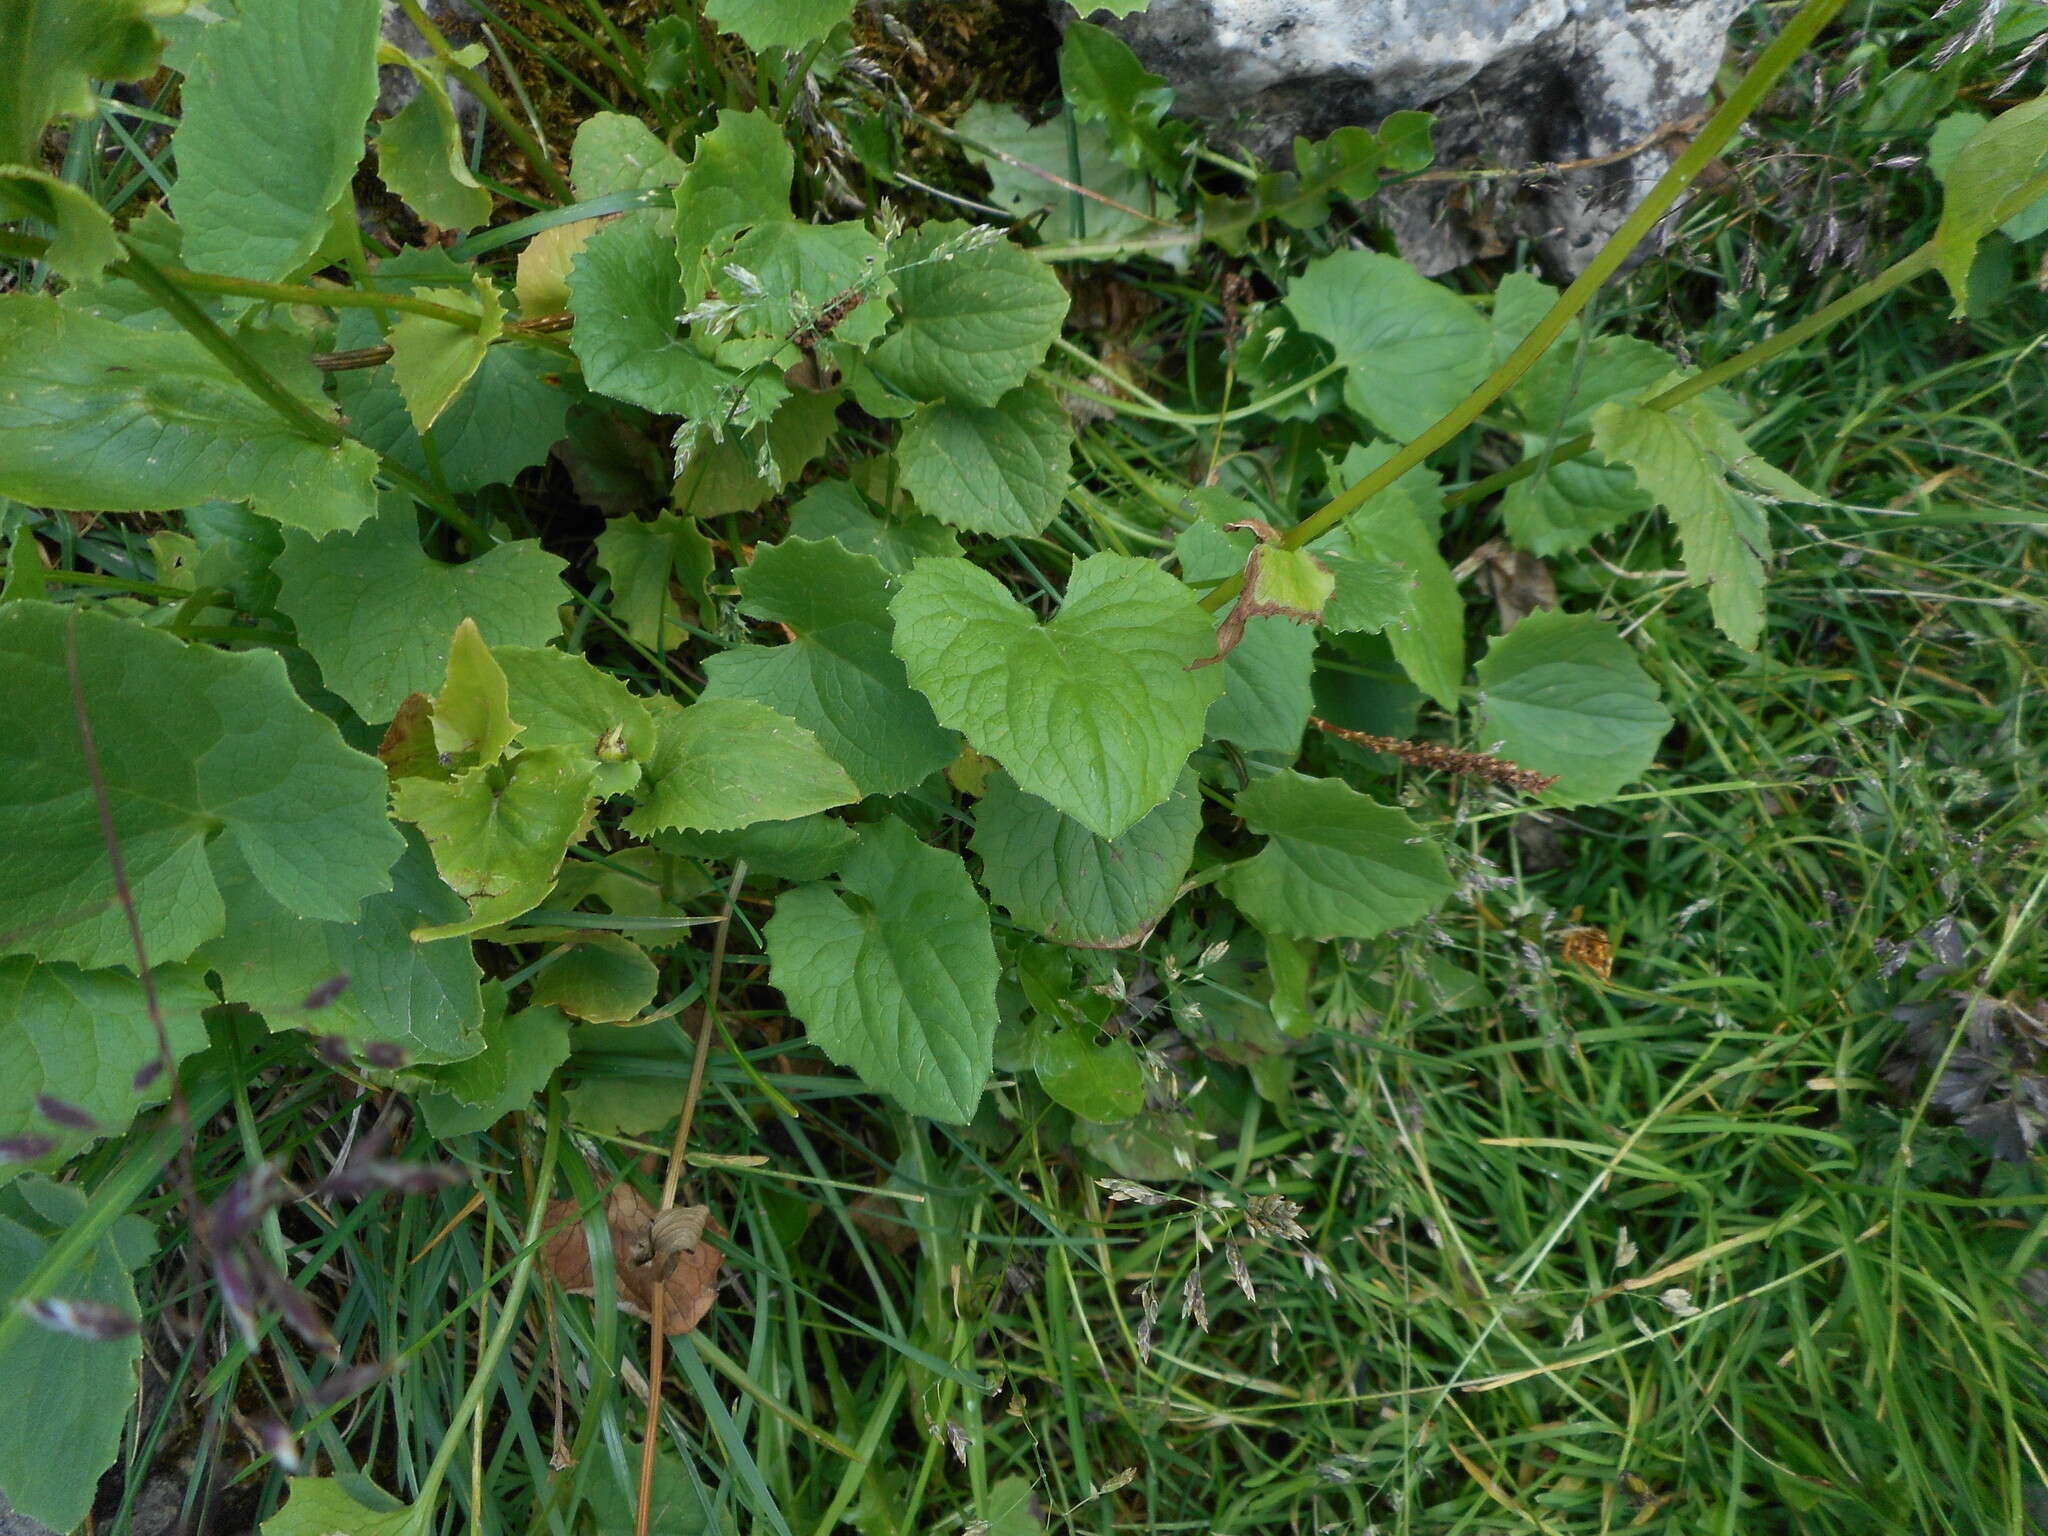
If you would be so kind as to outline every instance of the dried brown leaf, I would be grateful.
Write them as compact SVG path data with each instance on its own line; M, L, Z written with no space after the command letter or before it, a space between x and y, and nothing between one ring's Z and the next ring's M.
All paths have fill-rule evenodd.
M1502 540L1490 540L1474 551L1470 559L1480 563L1496 605L1500 631L1504 634L1531 611L1557 608L1558 596L1553 574L1545 561L1529 552L1514 549Z
M1567 930L1560 938L1559 953L1566 962L1583 968L1605 983L1611 979L1613 964L1611 942L1605 930L1594 926L1580 926Z
M649 1234L657 1213L634 1186L621 1181L606 1198L605 1219L611 1238L620 1310L643 1320L651 1320L657 1268L651 1257ZM692 1331L714 1305L722 1252L707 1241L677 1253L665 1282L664 1331L671 1335ZM558 1228L542 1248L550 1272L570 1295L595 1295L592 1264L577 1201L552 1200L546 1213L549 1228ZM708 1220L708 1231L723 1236L723 1228L714 1220Z

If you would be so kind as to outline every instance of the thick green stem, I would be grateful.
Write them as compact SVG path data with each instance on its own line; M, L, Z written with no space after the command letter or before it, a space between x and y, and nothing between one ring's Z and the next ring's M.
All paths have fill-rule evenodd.
M1694 180L1718 155L1780 76L1842 8L1846 0L1809 0L1758 58L1692 142L1535 327L1495 370L1448 414L1396 452L1385 463L1286 533L1284 547L1299 548L1323 533L1470 427L1550 349L1598 290L1621 266ZM1212 612L1234 597L1243 585L1239 576L1213 589L1202 601Z
M178 269L160 269L165 277L184 290L255 299L272 303L313 306L329 309L370 308L416 314L467 330L481 329L483 316L447 306L414 295L365 289L270 283ZM124 263L110 269L118 275L132 275L122 271Z
M1640 402L1640 409L1666 411L1805 342L1931 269L1936 259L1931 241L1891 267L1800 322L1657 395ZM1503 471L1449 493L1443 500L1447 507L1462 506L1481 499L1541 471L1544 467L1580 457L1593 449L1593 435L1585 433L1553 445L1547 452L1532 455Z
M414 313L469 330L480 329L483 317L414 296L358 289L270 283L172 267L155 267L154 271L181 290L249 298L271 303L314 306L328 309L375 308ZM47 254L48 242L37 237L0 230L0 255L40 260ZM129 259L109 264L108 272L144 285Z
M249 389L279 413L300 434L327 447L339 447L348 437L339 423L320 414L263 368L155 265L129 245L124 265L128 278L149 293L200 344Z
M1640 404L1642 409L1665 410L1737 377L1827 331L1845 319L1935 268L1939 256L1933 239L1810 316ZM1445 496L1444 503L1449 508L1472 503L1537 473L1546 466L1579 457L1592 450L1592 435L1582 434ZM1996 213L2000 223L2048 195L2048 171L2033 177L2000 200Z

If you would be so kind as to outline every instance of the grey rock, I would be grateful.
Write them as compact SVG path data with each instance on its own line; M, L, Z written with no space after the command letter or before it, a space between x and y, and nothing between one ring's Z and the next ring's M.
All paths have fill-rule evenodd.
M57 1536L45 1526L14 1511L5 1498L4 1494L0 1494L0 1536Z
M1437 114L1438 167L1528 168L1596 158L1626 149L1697 112L1721 62L1729 28L1745 0L1154 0L1147 12L1111 24L1145 64L1175 87L1177 109L1219 125L1243 147L1268 159L1284 159L1295 134L1317 138L1344 124L1374 125L1398 109L1428 109ZM1428 273L1497 252L1518 237L1534 238L1550 266L1576 274L1666 168L1684 140L1674 133L1614 164L1537 177L1499 177L1411 186L1384 200L1402 251Z
M457 48L478 40L481 35L480 17L465 0L422 0L420 9L449 42ZM428 43L396 0L383 0L381 30L382 38L403 53L423 61L432 57ZM379 66L380 93L375 115L380 118L394 116L418 94L419 87L413 73L403 65L386 64ZM449 78L446 83L466 140L473 138L482 125L482 103L458 81Z

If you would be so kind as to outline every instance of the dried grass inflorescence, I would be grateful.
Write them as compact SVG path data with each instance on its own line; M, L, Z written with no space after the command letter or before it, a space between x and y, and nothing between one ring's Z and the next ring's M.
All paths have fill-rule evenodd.
M1310 715L1310 723L1326 733L1372 751L1396 757L1410 766L1482 779L1532 795L1544 793L1557 782L1556 776L1539 774L1492 755L1458 750L1434 743L1378 735L1341 727L1319 716Z

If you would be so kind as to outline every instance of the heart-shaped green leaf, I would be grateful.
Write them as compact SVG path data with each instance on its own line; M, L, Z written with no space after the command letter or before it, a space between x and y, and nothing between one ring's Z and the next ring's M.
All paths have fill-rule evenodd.
M1211 625L1187 589L1149 561L1103 552L1075 565L1059 614L1042 625L990 575L960 558L917 561L891 606L897 622L895 648L942 723L963 732L978 751L1001 761L1018 783L1106 839L1118 837L1172 794L1184 763L1201 740L1204 715L1224 685L1219 667L1188 668L1214 648Z
M892 818L866 830L841 865L841 891L822 885L804 885L783 894L765 931L773 981L822 1050L914 1113L958 1124L971 1119L991 1071L998 967L986 907L956 856L921 844L906 825Z

